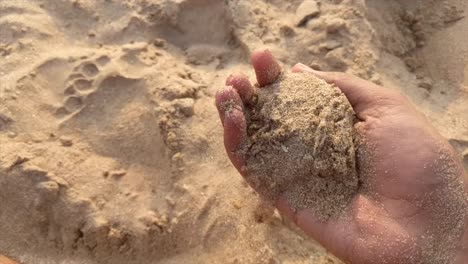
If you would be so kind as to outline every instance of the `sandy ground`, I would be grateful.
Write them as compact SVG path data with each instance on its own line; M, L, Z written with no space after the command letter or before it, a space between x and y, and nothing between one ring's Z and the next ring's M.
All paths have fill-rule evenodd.
M132 0L126 1L56 0L1 0L0 5L0 253L24 264L50 263L340 263L316 243L302 234L261 201L234 170L224 153L221 130L212 96L232 71L246 71L253 77L249 67L249 53L256 48L267 47L277 56L286 69L299 61L316 68L349 72L400 91L409 97L440 131L457 148L468 168L468 25L466 1L462 0L331 0L311 1L306 9L296 10L302 1L255 0Z

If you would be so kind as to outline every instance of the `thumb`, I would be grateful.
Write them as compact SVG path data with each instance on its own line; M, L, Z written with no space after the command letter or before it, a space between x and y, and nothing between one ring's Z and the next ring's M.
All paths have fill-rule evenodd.
M384 233L399 230L398 226L392 223L388 223L384 216L385 212L369 198L361 194L357 194L350 202L348 206L342 212L332 216L328 219L324 220L318 217L316 213L311 209L303 209L296 212L291 209L284 194L278 201L276 205L283 216L291 220L303 231L318 242L325 248L346 263L368 263L363 260L362 252L368 251L371 247L368 243L372 243L375 238L380 236ZM394 228L386 230L389 226ZM390 243L388 240L384 242Z
M327 220L323 220L311 209L304 209L297 211L293 210L288 203L287 199L284 195L281 196L276 205L282 216L292 221L298 227L308 235L318 242L326 249L342 260L348 260L349 256L348 255L347 248L350 244L350 240L356 238L356 228L350 216L349 208L340 215L336 215Z

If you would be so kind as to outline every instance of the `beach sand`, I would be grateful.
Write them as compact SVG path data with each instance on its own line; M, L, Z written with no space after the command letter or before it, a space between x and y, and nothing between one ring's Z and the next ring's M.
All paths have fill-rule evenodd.
M372 0L270 1L164 0L97 1L93 0L2 0L0 4L0 253L23 264L62 263L253 263L341 263L318 244L299 231L260 198L245 182L229 162L222 143L222 129L214 103L214 95L231 72L244 71L254 81L254 75L249 63L250 52L259 48L267 48L277 57L285 71L299 61L316 69L348 72L399 91L408 97L459 152L468 168L468 34L467 3L463 0Z

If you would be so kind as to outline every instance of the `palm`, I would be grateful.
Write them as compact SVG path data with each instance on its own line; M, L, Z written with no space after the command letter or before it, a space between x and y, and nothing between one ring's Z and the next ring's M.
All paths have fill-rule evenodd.
M463 211L464 202L458 194L450 195L454 190L450 190L458 179L455 173L443 174L440 168L455 162L450 149L439 136L426 122L404 99L383 101L380 106L362 115L366 119L357 126L366 143L359 156L362 185L360 193L353 201L348 211L337 220L327 224L317 225L325 227L317 237L322 238L324 244L331 245L333 252L340 252L342 258L354 263L425 263L425 259L435 259L430 249L447 250L455 246L456 236L461 234L462 230L455 228L439 233L441 226L457 227L464 219ZM305 220L300 220L298 215L297 221L312 234L316 234L309 226ZM312 219L311 212L304 212L303 219ZM449 237L454 239L451 241L444 241ZM450 174L454 177L440 177ZM444 210L449 205L451 210Z
M425 263L430 260L436 263L449 263L461 239L466 219L466 201L464 187L464 172L450 146L402 96L360 79L341 74L313 72L317 76L337 85L345 94L353 106L359 120L356 127L363 141L358 157L361 185L358 193L343 213L325 222L320 221L309 208L295 213L290 208L285 198L280 198L277 205L280 211L288 217L292 218L299 227L323 244L328 249L347 262L364 264L371 263ZM217 94L216 102L224 128L225 145L231 161L241 174L245 160L236 150L246 138L246 123L242 105L250 103L254 88L244 75L234 75L227 79L227 85L234 87L226 89ZM260 87L274 82L280 73L280 67L268 51L254 53L252 60ZM240 106L228 112L224 111L223 105L227 100ZM296 64L292 71L313 71Z

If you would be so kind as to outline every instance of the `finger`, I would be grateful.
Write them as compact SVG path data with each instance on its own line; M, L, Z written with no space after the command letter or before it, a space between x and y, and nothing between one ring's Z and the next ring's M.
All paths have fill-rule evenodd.
M245 168L245 155L242 149L247 137L246 128L246 121L244 113L240 108L235 107L231 111L227 112L225 117L224 124L224 144L228 155L230 159L233 164L242 175Z
M215 96L215 103L222 123L224 127L224 124L225 114L229 107L233 105L238 105L242 106L242 101L239 95L236 90L232 87L229 86L222 89L218 91L217 92Z
M227 87L216 94L216 105L220 115L220 117L224 127L224 142L225 148L230 159L234 166L242 173L245 165L245 159L242 151L242 147L247 138L246 125L246 121L243 109L242 101L239 95L235 89L231 87Z
M367 113L371 110L392 104L400 104L404 102L404 98L396 92L386 89L380 86L352 75L338 72L323 72L312 69L303 64L298 63L292 69L293 72L308 72L324 80L329 83L334 84L345 94L359 118L365 119Z
M254 52L253 51L251 58L252 64L256 73L257 81L260 87L271 84L277 80L281 72L281 68L276 60L269 50L259 50Z
M236 73L238 74L233 74L228 77L226 81L226 86L231 86L235 89L236 89L244 104L249 104L253 103L254 89L254 88L248 79L247 76L241 73Z

